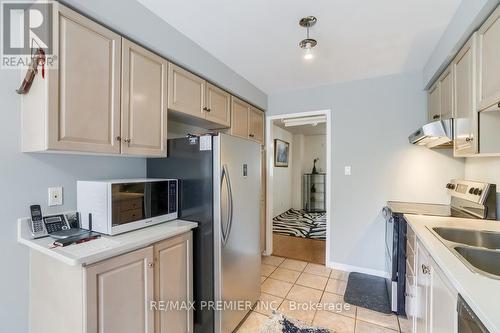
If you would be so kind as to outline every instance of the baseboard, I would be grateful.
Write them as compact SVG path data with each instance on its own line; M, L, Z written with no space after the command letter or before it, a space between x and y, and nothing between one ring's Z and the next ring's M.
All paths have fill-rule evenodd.
M372 275L381 277L385 278L389 278L389 277L388 273L384 271L367 268L350 265L349 265L331 261L327 263L327 267L345 271L350 272L357 272Z

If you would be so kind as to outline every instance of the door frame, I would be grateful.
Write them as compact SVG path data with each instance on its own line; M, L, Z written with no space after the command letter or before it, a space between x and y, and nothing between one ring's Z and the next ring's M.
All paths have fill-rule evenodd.
M265 218L266 222L266 242L264 255L271 255L273 251L273 235L272 231L273 207L273 174L274 155L273 122L276 120L285 118L288 119L322 115L326 116L326 199L326 224L325 265L329 264L332 257L331 249L330 245L331 241L332 217L332 144L332 120L331 109L323 109L325 110L310 111L295 113L282 114L270 116L266 116L266 133L265 137L266 161L266 214Z

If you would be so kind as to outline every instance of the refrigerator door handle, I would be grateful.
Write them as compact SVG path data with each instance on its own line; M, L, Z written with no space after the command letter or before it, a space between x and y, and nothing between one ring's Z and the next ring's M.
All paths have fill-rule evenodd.
M232 191L230 179L228 170L227 165L223 165L222 169L221 182L221 191L225 177L226 180L227 193L228 197L227 201L227 220L225 224L225 231L224 233L223 223L221 223L221 227L222 243L224 247L228 240L231 226L233 217L233 206Z

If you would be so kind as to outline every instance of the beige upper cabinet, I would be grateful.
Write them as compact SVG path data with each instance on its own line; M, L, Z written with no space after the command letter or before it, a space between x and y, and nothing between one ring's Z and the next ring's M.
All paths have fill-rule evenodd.
M475 88L476 44L477 34L474 34L454 59L452 66L454 82L454 106L455 110L454 125L454 152L455 156L466 156L478 153L478 132L478 122L476 109Z
M207 82L206 88L205 119L215 123L219 124L224 128L230 127L231 109L231 98L230 94L219 88Z
M488 110L500 110L500 19L500 6L494 12L481 27L478 32L477 81L477 107L479 111Z
M263 144L264 140L264 113L261 111L251 106L247 103L233 96L231 97L231 109L232 113L231 120L231 135L238 136L244 138L251 139L260 143Z
M22 96L22 151L44 151L51 150L85 152L108 153L120 153L120 142L116 140L120 132L120 73L121 37L113 32L73 11L55 2L53 9L53 47L56 60L44 78L37 74L29 93Z
M148 247L89 266L86 270L86 317L87 333L115 332L126 333L154 333L154 312L149 310L149 301L153 299L154 266L153 257L153 247Z
M263 112L252 107L250 107L249 112L249 138L250 138L262 144L263 144L264 140L264 114Z
M192 238L191 233L187 233L180 236L158 243L154 245L155 259L155 300L179 301L179 304L193 302L192 276ZM185 307L178 310L161 311L157 313L156 320L156 333L189 333L193 332L193 310Z
M196 117L204 118L205 116L204 106L205 102L205 91L206 83L203 79L176 65L169 63L169 73L168 104L168 109Z
M179 115L186 115L190 117L183 117L183 120L208 129L215 129L226 128L230 126L231 111L230 94L219 88L207 82L201 78L180 67L170 63L169 68L168 108Z
M453 73L450 65L443 73L439 79L440 91L440 119L449 119L453 117Z
M122 61L122 136L121 140L122 146L122 154L154 156L166 156L167 108L167 82L168 62L161 57L123 38L122 47L123 52Z
M439 82L437 82L429 89L428 94L428 120L431 121L435 121L440 119L441 115L441 102L440 87Z
M233 96L231 98L231 110L232 114L231 119L231 135L238 136L244 138L248 138L249 132L249 122L248 115L250 106L248 104Z

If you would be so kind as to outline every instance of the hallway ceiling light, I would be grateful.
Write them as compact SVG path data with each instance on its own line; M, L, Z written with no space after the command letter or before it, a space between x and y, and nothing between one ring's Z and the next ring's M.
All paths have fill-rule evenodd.
M304 51L304 59L309 60L313 58L314 56L311 49L317 45L317 41L316 40L309 37L309 28L313 26L317 21L316 17L312 16L308 16L301 19L300 18L299 25L302 27L306 28L307 33L307 37L300 42L299 45Z
M312 117L293 118L287 119L283 119L282 121L286 127L298 126L309 125L316 126L320 123L325 123L326 121L326 117L324 116L310 116Z

